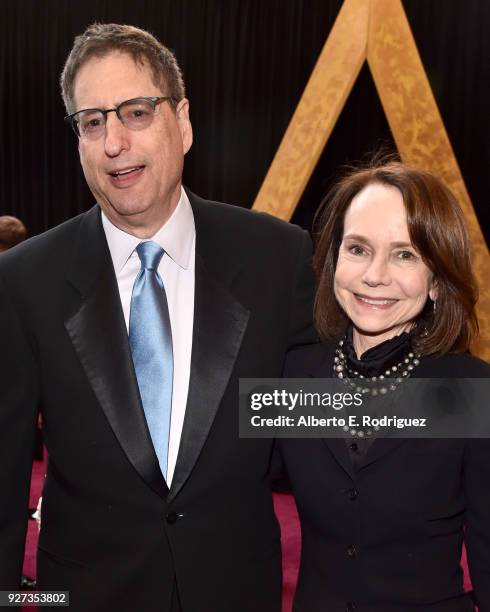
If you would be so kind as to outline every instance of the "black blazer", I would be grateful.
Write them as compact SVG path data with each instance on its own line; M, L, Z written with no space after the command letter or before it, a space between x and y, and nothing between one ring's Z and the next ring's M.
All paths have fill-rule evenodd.
M467 546L472 581L481 612L490 612L490 440L406 439L375 439L362 460L358 470L354 469L345 439L282 439L279 444L289 475L299 512L302 532L302 557L295 602L296 612L341 612L358 609L364 612L465 612L474 609L470 599L464 594L460 564L463 535ZM490 377L490 366L466 353L435 358L423 357L416 373L421 377ZM293 350L288 357L284 376L289 377L331 377L335 345L327 343Z
M281 584L279 528L273 511L268 475L271 441L238 438L238 377L280 376L286 348L312 338L311 317L313 282L310 266L311 244L306 232L267 215L203 200L189 193L196 226L196 270L194 330L189 394L176 469L169 492L160 472L140 401L117 285L98 206L0 256L0 450L0 589L18 587L27 517L28 488L37 410L41 406L49 463L44 492L38 559L38 588L70 590L72 611L165 612L175 607L175 583L184 612L279 611Z

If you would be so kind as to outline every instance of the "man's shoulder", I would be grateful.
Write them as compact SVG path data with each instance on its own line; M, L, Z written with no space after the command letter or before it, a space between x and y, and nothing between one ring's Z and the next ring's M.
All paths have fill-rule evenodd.
M0 256L0 274L9 274L35 270L36 268L51 265L56 261L63 262L75 241L81 224L88 215L97 215L97 210L92 209L87 212L76 216L42 233L32 237L12 248Z
M267 213L248 209L242 206L204 199L186 189L195 217L197 231L201 225L205 228L212 227L232 232L240 232L242 236L252 232L258 237L263 235L284 237L288 235L297 236L304 234L304 230L297 226L287 222Z

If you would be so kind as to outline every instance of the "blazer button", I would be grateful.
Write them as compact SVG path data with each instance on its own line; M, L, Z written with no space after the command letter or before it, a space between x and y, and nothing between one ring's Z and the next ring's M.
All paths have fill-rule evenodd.
M353 452L357 452L358 450L358 444L356 443L351 443L349 446L350 450Z
M167 513L166 517L166 522L169 524L174 524L177 522L178 518L178 517L177 513L173 512L174 511Z
M356 546L354 545L352 545L347 548L347 556L350 558L355 558L358 554L358 550Z
M358 496L358 490L354 488L352 488L347 491L349 499L352 501L356 500L356 499Z

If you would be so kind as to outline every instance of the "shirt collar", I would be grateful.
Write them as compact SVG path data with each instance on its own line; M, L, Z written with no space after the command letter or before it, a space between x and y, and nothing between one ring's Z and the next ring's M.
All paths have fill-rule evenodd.
M177 205L171 216L161 228L149 239L160 245L175 263L185 270L189 267L195 235L195 225L191 206L187 195L181 186L181 196ZM102 211L102 222L116 275L121 271L138 245L142 240L120 229L113 224Z

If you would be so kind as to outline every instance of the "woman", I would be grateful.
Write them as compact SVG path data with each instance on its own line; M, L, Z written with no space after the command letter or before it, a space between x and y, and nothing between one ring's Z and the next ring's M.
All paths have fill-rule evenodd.
M463 537L466 543L474 591L480 612L490 612L490 440L468 439L384 439L374 431L349 431L349 439L281 440L280 445L297 502L302 528L302 559L295 601L296 612L332 612L354 610L374 612L467 612L475 608L464 591L460 562ZM395 162L351 173L334 188L317 214L318 235L314 263L318 284L315 308L316 326L324 343L297 349L288 355L285 377L365 377L374 389L386 387L397 377L490 377L490 366L466 352L478 329L475 313L476 287L470 264L469 245L463 214L452 194L431 174Z

